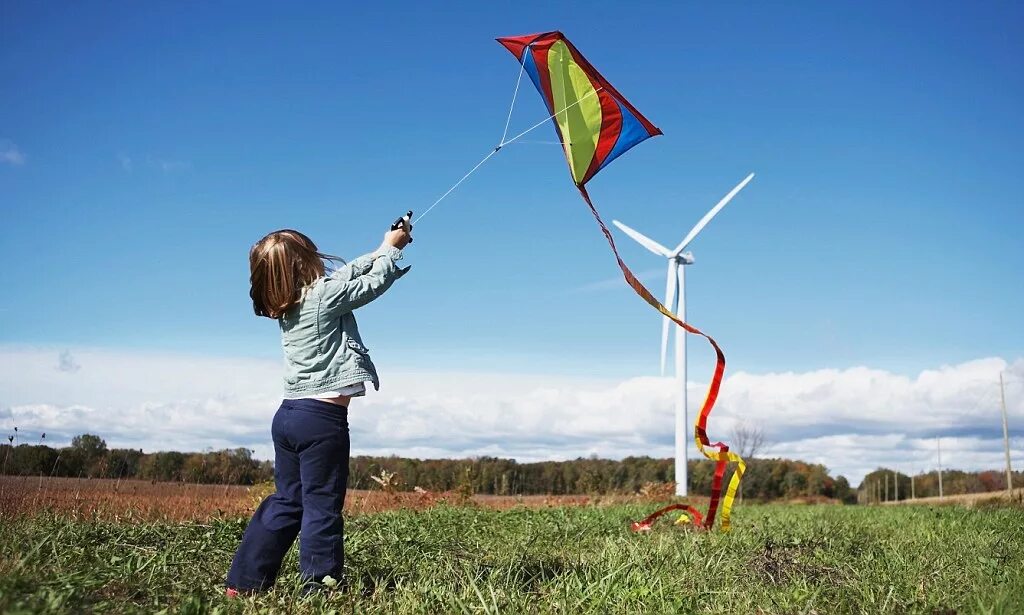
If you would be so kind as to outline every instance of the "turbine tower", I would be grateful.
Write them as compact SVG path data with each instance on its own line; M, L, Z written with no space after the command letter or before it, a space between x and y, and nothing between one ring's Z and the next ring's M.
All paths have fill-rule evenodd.
M668 259L665 306L681 320L686 322L685 301L685 266L694 264L693 253L683 252L710 221L716 215L753 179L755 173L751 173L724 197L693 227L676 248L671 250L616 220L612 223L630 237L655 254ZM686 333L681 327L675 326L674 362L676 371L675 436L675 471L677 496L688 496L688 478L687 473L688 445L691 435L688 429L688 416L686 382ZM665 374L669 333L669 327L673 324L667 317L663 317L661 345L661 375Z

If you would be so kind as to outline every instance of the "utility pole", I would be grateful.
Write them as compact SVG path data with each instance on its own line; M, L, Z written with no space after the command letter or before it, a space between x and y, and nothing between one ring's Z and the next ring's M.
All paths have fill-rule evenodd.
M916 499L915 488L915 476L911 474L911 499Z
M883 477L885 482L884 501L888 502L889 498L889 475L883 472Z
M899 475L898 471L894 473L894 500L898 502L899 500L899 494L898 481Z
M940 499L943 498L942 470L941 457L941 440L940 436L937 440L938 462L938 479L939 495Z
M1006 484L1008 493L1012 493L1013 488L1010 455L1007 414L1005 398L1005 392L1004 381L1002 372L1000 372L1000 385L1002 416L1002 422L1004 438L1004 446L1006 466Z

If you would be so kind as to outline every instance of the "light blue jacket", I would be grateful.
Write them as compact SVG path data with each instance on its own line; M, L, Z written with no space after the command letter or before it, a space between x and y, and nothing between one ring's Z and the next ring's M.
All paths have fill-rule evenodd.
M410 269L399 269L396 262L402 258L402 253L398 248L390 247L357 258L325 277L319 278L304 290L301 300L279 320L285 361L284 398L289 399L312 396L369 380L379 390L379 378L366 348L361 340L353 311L378 297Z

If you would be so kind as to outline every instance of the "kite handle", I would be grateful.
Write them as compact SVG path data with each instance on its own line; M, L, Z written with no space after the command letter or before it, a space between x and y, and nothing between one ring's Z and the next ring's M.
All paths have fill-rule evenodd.
M412 227L411 221L413 213L412 210L408 210L406 214L396 219L396 221L391 225L390 230L403 230L407 233L411 233ZM410 236L409 243L412 243L412 239Z

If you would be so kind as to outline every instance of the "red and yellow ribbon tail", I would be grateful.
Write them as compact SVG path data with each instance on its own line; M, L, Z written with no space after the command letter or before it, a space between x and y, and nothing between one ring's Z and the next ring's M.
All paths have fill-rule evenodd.
M653 524L658 518L667 513L674 510L683 510L690 516L682 515L676 522L676 524L685 523L690 523L695 528L701 528L703 524L702 514L692 506L684 504L672 504L656 511L640 521L634 522L630 525L633 532L642 532L651 531Z

